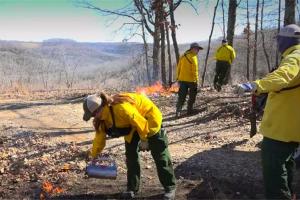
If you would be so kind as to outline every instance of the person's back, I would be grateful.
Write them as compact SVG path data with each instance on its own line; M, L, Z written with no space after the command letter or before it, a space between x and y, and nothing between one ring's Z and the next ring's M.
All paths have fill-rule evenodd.
M219 47L215 53L216 64L214 82L214 88L218 91L220 91L223 85L227 84L231 68L231 65L236 56L235 51L227 42L227 40L223 39L222 41L222 45Z
M183 81L197 83L199 78L198 77L198 62L197 53L194 52L190 50L187 50L180 58L177 68L177 80L179 81Z
M260 129L263 135L270 138L286 142L294 141L295 142L300 142L300 133L299 135L300 125L299 121L300 117L300 108L299 104L300 94L300 88L295 88L293 89L280 91L281 89L286 88L292 87L300 85L300 70L299 66L300 60L300 45L294 45L285 51L281 62L279 68L272 73L260 80L255 81L259 88L256 92L263 93L268 89L268 98L261 124Z
M149 98L144 95L135 93L125 93L120 95L127 95L132 98L135 102L133 105L133 103L125 102L120 104L114 105L115 109L121 111L120 115L116 116L116 121L121 120L127 120L128 122L132 122L134 117L135 117L135 121L142 123L143 123L145 117L146 118L147 118L148 127L146 132L142 131L143 130L139 131L140 135L140 137L144 138L145 136L149 137L156 133L160 130L162 122L162 114L161 112L158 108ZM138 112L142 118L141 117L138 121L137 117L140 116L134 113Z
M221 61L226 61L230 63L231 64L235 58L235 51L229 44L225 43L226 44L221 45L216 52L215 56L216 60Z

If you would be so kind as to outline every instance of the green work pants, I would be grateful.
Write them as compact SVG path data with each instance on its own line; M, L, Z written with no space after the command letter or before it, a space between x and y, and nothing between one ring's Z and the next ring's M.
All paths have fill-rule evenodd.
M261 152L262 160L263 176L265 188L265 195L267 199L291 199L293 193L292 189L293 173L295 166L293 155L295 153L298 143L292 142L283 142L264 137L262 143L262 147Z
M188 113L192 112L193 108L193 104L195 103L197 92L197 83L193 82L179 81L179 85L178 98L176 108L176 112L180 112L182 109L184 103L186 99L187 94L189 94L189 99L187 105L187 109Z
M173 167L168 149L168 142L167 137L164 130L160 130L158 133L148 138L149 147L152 156L155 162L159 179L166 192L176 188L175 177ZM139 152L138 146L140 139L139 134L135 133L132 139L131 143L125 142L126 157L127 173L127 190L136 192L139 190L140 180L140 166L139 157L138 150Z
M216 68L214 80L214 86L219 92L221 89L222 85L223 85L227 84L227 77L229 72L230 66L231 66L229 62L225 61L217 61L216 64Z

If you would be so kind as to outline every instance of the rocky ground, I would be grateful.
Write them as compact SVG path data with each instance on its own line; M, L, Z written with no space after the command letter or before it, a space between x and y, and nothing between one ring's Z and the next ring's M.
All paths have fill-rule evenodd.
M119 199L119 194L126 189L126 171L123 138L109 140L105 149L105 153L109 153L116 161L118 168L118 176L116 180L87 178L84 172L86 167L85 154L91 145L94 134L91 123L82 122L82 96L85 92L60 95L40 95L23 96L1 95L0 100L0 199ZM171 153L177 179L177 185L176 199L263 199L263 189L260 162L260 142L262 138L259 134L250 139L249 134L250 125L247 117L249 113L250 97L237 97L232 93L231 88L225 88L222 92L218 93L209 88L204 88L198 95L196 105L196 113L191 116L174 117L176 98L174 94L166 96L156 95L149 96L159 107L164 115L163 125L167 131L169 142L169 148ZM163 190L158 180L154 163L149 152L141 152L142 170L142 181L138 199L161 199Z

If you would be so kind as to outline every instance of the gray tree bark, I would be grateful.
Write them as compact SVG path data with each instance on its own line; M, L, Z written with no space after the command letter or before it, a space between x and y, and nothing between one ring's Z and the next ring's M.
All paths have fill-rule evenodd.
M250 79L250 32L251 34L250 26L249 11L249 0L247 0L247 31L246 29L247 33L247 71L246 75L248 82Z
M255 28L255 35L254 44L253 61L253 69L252 80L256 80L257 68L257 45L258 27L258 23L259 7L259 0L257 0L256 11Z
M178 63L179 59L180 56L179 51L178 45L176 37L176 27L177 27L175 22L174 11L174 5L173 0L169 0L168 3L169 1L169 7L171 26L171 38L172 36L173 45L175 53L176 63Z
M205 61L203 73L202 78L201 87L203 87L205 78L206 71L208 59L209 55L210 49L211 38L213 33L215 22L216 11L219 3L219 0L217 0L216 6L214 8L214 13L212 22L212 26L209 38L209 42L208 44L206 56Z
M168 58L169 70L169 83L168 81L169 86L171 86L173 82L173 70L172 63L171 54L170 45L169 30L169 22L167 22L166 18L165 21L165 29L166 33L167 45Z
M284 26L288 25L289 24L295 24L296 21L295 18L296 1L297 0L285 0L285 7L284 22Z
M277 33L279 33L280 28L281 14L281 0L279 0L278 9L278 18L277 29ZM277 48L276 50L276 54L275 63L275 67L277 68L279 61L279 52Z
M233 45L233 41L235 29L236 15L237 4L237 0L229 0L228 17L227 34L227 38L228 42L232 47Z
M165 20L164 16L165 12L164 10L163 1L161 1L159 5L159 21L160 31L161 39L160 37L161 45L161 78L162 84L163 86L167 86L166 73L166 68L165 51Z
M261 13L261 29L262 43L263 49L267 64L268 70L270 73L271 69L270 60L265 44L265 36L263 27L264 11L264 0L262 0Z

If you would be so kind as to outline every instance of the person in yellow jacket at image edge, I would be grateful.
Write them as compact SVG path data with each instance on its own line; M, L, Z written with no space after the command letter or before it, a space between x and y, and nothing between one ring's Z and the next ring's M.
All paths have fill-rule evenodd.
M218 48L215 54L216 64L215 74L214 81L214 88L219 92L221 89L222 85L223 85L227 84L228 80L229 72L230 74L231 65L236 56L236 55L235 51L233 47L229 45L226 39L223 39L222 41L222 45Z
M292 188L293 171L295 166L294 155L300 141L300 108L299 104L300 96L300 27L294 24L290 24L280 29L277 38L278 51L282 54L282 59L278 68L261 79L251 82L239 84L236 91L240 95L246 92L250 92L258 94L265 93L269 93L260 127L260 131L263 136L261 151L263 175L265 190L265 195L267 199L290 199L295 198Z
M128 130L124 137L125 141L125 148L127 172L127 191L121 194L123 198L134 198L135 194L138 192L140 183L140 164L138 151L147 148L151 151L152 156L155 162L159 179L165 190L164 199L175 199L176 182L173 167L169 153L167 136L162 128L162 114L155 104L150 99L143 95L135 93L128 93L118 94L111 97L101 92L100 98L96 95L90 95L86 97L83 103L84 114L83 119L87 121L92 117L94 117L93 123L96 133L91 152L91 157L96 158L102 151L104 149L108 132L113 125L113 121L115 122L114 127L120 131L123 129Z
M192 43L189 50L188 50L181 56L177 65L176 73L177 77L176 80L178 81L179 85L178 97L176 107L176 117L179 117L182 113L182 108L186 99L187 94L189 94L189 99L187 103L187 114L192 114L193 110L193 104L195 103L197 92L197 88L199 80L198 73L199 68L198 65L198 60L197 56L200 50L204 49L197 43Z

